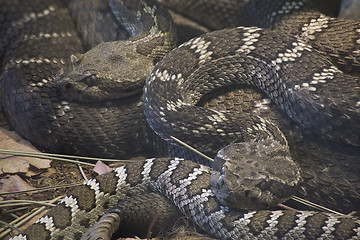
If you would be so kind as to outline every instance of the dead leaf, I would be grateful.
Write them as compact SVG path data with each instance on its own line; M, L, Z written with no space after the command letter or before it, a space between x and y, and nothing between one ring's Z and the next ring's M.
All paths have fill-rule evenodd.
M1 179L0 180L0 193L9 192L23 191L27 190L31 190L35 189L34 187L30 185L17 175L10 175L12 176L7 176ZM9 197L11 196L6 196Z
M37 158L27 157L21 157L17 156L0 154L0 174L11 173L24 173L28 176L35 175L39 173L39 169L44 169L50 167L51 160ZM23 139L13 131L5 130L7 129L0 128L0 149L13 150L19 151L40 152L35 148L27 141ZM35 168L31 168L32 165Z
M112 169L101 161L97 161L97 162L93 170L95 172L100 175L111 171Z

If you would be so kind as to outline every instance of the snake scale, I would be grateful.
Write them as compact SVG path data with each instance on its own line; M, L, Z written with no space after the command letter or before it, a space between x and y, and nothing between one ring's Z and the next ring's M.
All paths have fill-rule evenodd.
M234 78L241 84L252 84L266 91L270 98L299 125L309 131L325 137L317 143L320 149L324 147L336 149L334 156L348 156L342 163L332 162L325 169L342 169L329 175L344 175L350 163L356 166L359 141L359 105L359 79L339 71L340 66L345 72L357 70L358 23L336 20L308 10L301 1L285 3L278 2L279 11L255 25L268 28L268 23L284 22L289 24L274 25L277 32L253 27L243 27L215 32L189 41L165 57L148 78L144 93L145 114L153 131L164 139L174 135L213 156L213 150L223 147L235 138L262 145L262 138L275 139L274 152L287 146L283 133L273 124L253 114L243 114L197 109L193 106L203 95L224 84L215 80L220 79L227 84L234 84ZM17 131L43 149L91 155L112 156L124 156L124 149L141 150L147 143L141 134L146 132L147 125L143 122L144 118L139 94L118 100L117 91L110 90L89 70L80 65L93 66L86 61L96 54L81 56L76 54L84 51L78 38L64 4L60 1L49 2L45 1L24 2L28 12L17 13L18 2L6 3L1 15L2 29L2 86L5 105L11 120ZM359 237L359 224L351 218L340 218L334 215L310 212L271 211L267 210L238 212L222 206L219 202L228 201L215 198L215 191L210 184L210 172L208 168L186 161L157 159L123 167L108 175L97 185L94 179L88 182L91 190L85 186L71 194L49 215L40 221L47 225L47 231L39 224L32 227L36 235L35 239L45 239L54 228L48 223L54 222L54 227L64 229L53 233L52 237L78 238L104 211L103 207L113 205L128 182L149 184L172 198L181 211L192 218L199 226L220 238L262 237L274 238L301 237L314 238L331 236L355 239ZM358 189L347 182L357 182L351 174L337 193L346 197L341 207L356 205ZM165 53L156 51L157 45L149 48L140 47L127 54L134 52L149 56L155 50L155 57L140 63L144 67L160 59ZM86 77L74 83L71 79L59 80L69 58L76 69L69 76L76 76L79 69ZM310 170L302 170L302 176L310 187L315 182ZM133 116L139 123L132 122L125 126L120 124L119 116ZM112 53L111 44L100 45L101 54ZM336 64L332 64L321 53L327 53L329 49L337 52L329 55ZM171 31L172 25L160 25L160 32ZM212 145L210 140L217 134L224 138ZM184 117L175 116L180 122L171 120L175 112L186 113ZM103 94L103 102L91 99L94 94ZM346 86L340 90L342 98L329 98L329 92L338 97L339 86ZM142 16L156 12L155 8L146 8ZM132 94L135 90L130 86L121 96ZM123 60L120 55L114 56L110 55L107 60ZM220 41L225 35L231 41L231 45ZM201 194L192 188L192 184L201 186ZM206 199L200 202L183 201L183 199ZM270 84L262 84L259 77L265 77ZM221 185L221 175L221 171L214 180ZM84 217L95 205L95 210L90 211L91 221ZM157 40L165 42L166 37L160 33ZM350 29L346 34L338 34L339 29ZM194 126L189 137L182 134L190 131L188 126ZM138 30L125 26L131 35ZM300 77L309 82L291 82ZM113 186L101 186L105 181L111 181ZM184 181L190 183L178 194ZM302 69L306 71L293 73L290 69ZM295 15L289 14L296 9L302 13ZM337 42L347 43L350 37L351 43L339 46ZM199 140L210 143L205 148ZM267 7L258 8L255 1L253 8L263 10ZM109 40L115 40L119 37L110 35ZM165 87L168 91L154 92ZM205 78L210 85L202 85ZM105 15L105 21L114 21ZM268 56L260 55L266 49ZM23 81L32 76L30 83ZM135 170L136 174L123 174ZM355 57L340 58L350 54ZM99 63L100 68L104 68L106 64ZM13 87L30 84L18 89ZM109 192L104 198L102 191ZM38 25L31 27L33 20ZM151 32L152 27L143 27ZM82 121L73 121L80 116ZM142 42L135 35L135 41ZM94 85L97 92L91 92ZM95 132L88 129L102 129ZM63 213L58 221L59 211ZM119 1L111 1L115 6ZM179 54L185 58L175 58ZM208 135L200 135L206 130ZM113 189L117 184L121 189ZM130 112L131 107L138 111ZM190 74L191 69L197 74ZM87 196L83 201L80 196ZM163 205L170 204L164 200ZM241 120L242 128L238 127Z

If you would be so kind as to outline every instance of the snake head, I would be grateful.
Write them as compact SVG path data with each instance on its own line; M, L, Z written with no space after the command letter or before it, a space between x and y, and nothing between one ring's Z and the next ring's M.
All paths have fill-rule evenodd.
M260 209L266 209L284 201L291 197L295 192L301 182L300 172L296 163L292 161L288 148L280 143L269 138L264 140L230 144L219 151L215 159L214 168L211 178L212 189L217 197L223 204L234 208L243 210Z
M71 58L72 68L67 69L64 73L60 74L56 83L58 89L64 97L71 101L86 102L92 102L114 100L124 98L142 91L143 84L154 65L153 60L149 59L142 55L137 53L133 45L126 42L106 42L98 45L79 57L73 55Z

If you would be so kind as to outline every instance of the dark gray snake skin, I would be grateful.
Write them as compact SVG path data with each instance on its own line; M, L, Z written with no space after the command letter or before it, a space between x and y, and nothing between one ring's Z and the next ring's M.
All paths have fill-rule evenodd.
M241 13L260 12L256 25L269 28L269 23L275 22L276 31L254 28L240 28L236 30L226 30L203 36L186 43L182 47L171 52L152 73L145 87L144 101L147 118L153 130L164 138L175 136L204 152L223 147L237 137L242 138L248 136L248 128L257 137L265 132L257 130L264 126L259 116L265 113L266 118L278 124L290 143L292 154L303 170L303 176L308 184L305 191L322 188L322 193L308 194L313 196L316 202L325 202L320 199L328 199L324 193L336 192L339 187L331 188L321 187L316 181L331 185L335 182L329 179L332 171L341 174L342 170L334 166L345 160L342 164L348 165L359 160L359 148L341 144L336 144L323 138L358 145L359 135L358 123L359 113L359 80L356 75L359 69L358 49L360 43L342 38L350 36L358 38L358 22L349 22L327 17L304 7L299 3L289 3L284 6L277 2L281 6L279 12L274 11L270 16L262 13L274 2L251 1ZM298 140L296 126L280 121L281 117L268 114L270 107L263 100L258 101L258 110L250 110L244 114L231 112L227 113L203 109L193 106L203 95L220 86L228 85L232 89L234 83L255 85L267 92L266 96L279 105L293 120L312 132L316 132L323 137L305 133ZM220 110L236 108L236 102L225 103L237 93L232 93L222 99L224 104L215 103L211 106L220 105ZM242 124L237 124L245 118L257 118L259 123L254 131L245 119ZM316 172L328 173L316 179L314 170L307 171L305 166L319 167ZM333 198L324 205L335 207L340 203ZM278 81L263 80L274 74L279 77ZM214 135L227 135L216 142L211 141ZM356 186L352 194L341 194L342 196L357 195L360 189ZM166 91L154 91L161 88L171 89L175 96ZM284 14L295 9L302 14ZM238 42L233 45L221 40L224 35L229 42ZM192 14L191 6L186 6L186 12ZM349 126L349 130L341 129L335 129L345 125ZM200 1L199 6L207 6L207 1ZM327 59L327 51L331 51L331 59ZM358 165L354 170L355 175L359 174ZM170 5L175 1L161 1ZM180 59L176 59L176 55L188 57ZM196 61L203 57L209 61ZM299 110L297 114L288 107ZM340 30L347 33L337 35ZM349 125L345 124L346 119L350 120ZM313 149L317 154L309 154ZM221 17L213 13L216 19ZM272 55L266 51L272 49ZM347 83L354 87L347 88ZM347 137L340 137L347 132ZM331 159L331 154L338 160ZM326 68L332 64L331 70ZM353 103L344 104L348 100ZM275 44L269 46L269 41ZM280 87L281 94L276 89ZM210 143L204 146L202 142ZM311 159L307 164L305 159ZM349 72L355 73L352 77Z
M149 128L145 122L141 100L141 88L136 90L140 93L118 100L88 103L70 101L66 99L56 86L56 81L60 73L66 70L80 58L84 49L65 3L61 0L49 1L38 0L33 2L23 1L10 2L6 1L1 2L1 36L0 49L2 62L1 87L2 103L11 123L18 133L30 141L38 148L48 151L90 156L107 157L120 157L128 153L137 154L138 152L151 151L151 144L148 144L145 129ZM143 72L136 72L124 66L128 73L133 73L129 78L133 77L143 83L147 75L153 67L156 60L162 56L170 49L174 47L175 40L166 38L173 31L171 21L165 21L168 13L158 8L158 13L166 23L159 26L158 32L154 33L152 27L154 22L146 20L150 25L145 26L141 25L142 33L136 32L141 41L137 38L133 39L137 44L136 50L134 45L126 52L116 53L112 51L116 45L132 45L126 42L103 44L97 47L110 54L103 60L107 62L107 71L111 67L114 74L118 68L110 65L111 61L117 66L122 61L131 60L135 57L142 56L137 63L142 66ZM97 1L80 1L78 6L75 1L73 7L77 17L81 20L89 18L89 25L96 26L84 36L91 47L102 41L109 41L121 38L121 26L116 25L115 15L105 15L110 11L107 3L105 8ZM111 26L120 32L119 34L96 34L100 24ZM133 12L140 11L140 15L149 17L149 13L141 13L143 5L138 5L125 2L133 7ZM141 21L145 20L132 15L128 16L123 16L133 21ZM84 81L91 81L90 77L86 78L91 72L84 72ZM20 13L18 8L19 4L24 4ZM97 23L98 18L105 21ZM83 10L77 12L77 7ZM118 1L113 1L114 6ZM135 89L129 89L133 93ZM148 38L143 37L149 34ZM161 46L160 50L156 49Z
M152 72L144 88L144 108L147 119L153 130L163 138L167 138L171 135L175 136L207 153L207 149L201 149L199 138L207 143L217 132L228 138L239 139L253 138L258 139L267 135L276 135L274 128L258 117L246 114L235 116L236 113L224 113L194 107L201 97L215 88L238 84L252 85L260 89L294 121L299 125L331 140L358 146L360 142L359 133L360 101L358 77L347 74L338 69L347 67L355 71L359 66L359 41L350 46L338 44L329 40L336 38L340 29L350 29L358 39L359 22L347 22L329 18L316 12L307 12L299 15L285 16L284 24L276 27L282 31L243 27L211 33L189 41L167 55ZM302 2L284 5L284 11L291 11L302 7ZM324 53L329 52L335 63L331 63ZM348 53L344 59L338 53ZM189 56L179 60L174 56ZM327 41L327 46L320 45L322 41ZM226 36L227 41L221 41L222 36ZM272 18L284 16L273 14ZM253 121L257 127L249 126ZM157 91L157 89L166 89L169 91ZM268 23L276 20L268 18ZM186 137L183 132L190 133ZM339 41L346 42L340 37ZM205 146L210 149L214 146ZM298 29L303 30L297 34ZM328 33L325 29L331 29ZM215 128L213 122L217 122ZM232 133L229 137L226 133ZM177 121L172 119L182 119Z
M198 90L197 84L202 84L202 78L211 79L216 76L200 74L201 78L197 79L194 89L192 84L186 85L183 83L192 81L190 76L186 76L186 72L177 73L184 66L189 69L199 67L198 72L205 73L202 69L207 64L210 70L219 69L221 79L230 82L232 75L241 76L242 83L251 84L262 87L270 92L269 96L289 114L295 122L330 139L349 144L358 145L358 127L356 119L358 119L358 96L356 92L359 84L356 78L346 75L343 79L351 91L340 101L319 97L308 97L309 93L318 91L319 85L331 82L330 90L337 90L336 86L341 85L337 80L342 73L326 59L313 53L327 50L317 48L317 42L321 37L315 36L317 32L322 33L322 28L326 29L330 23L335 25L330 28L335 29L337 22L320 15L313 22L309 19L315 19L313 13L306 15L301 15L304 19L308 18L309 22L308 29L305 28L303 36L299 39L280 32L273 32L257 28L239 28L235 30L226 30L201 37L187 43L163 60L162 65L158 65L148 80L144 97L145 111L152 129L164 139L172 135L177 135L177 131L164 133L159 131L165 129L173 131L179 129L183 132L189 132L189 125L195 122L182 121L188 119L180 117L181 123L174 128L169 128L161 123L179 124L175 122L166 120L174 112L184 112L189 111L193 113L193 108L190 104L195 103L202 95L211 90L214 86L206 86L204 90ZM244 128L239 129L237 124L229 128L226 124L230 122L236 123L234 115L229 115L216 111L208 110L211 114L207 117L210 122L219 124L214 128L208 123L200 123L204 119L200 110L200 115L189 115L200 124L192 130L193 145L208 153L210 148L219 149L211 145L204 149L197 145L197 139L207 140L200 135L206 128L215 130L216 134L225 135L230 132L244 140L267 138L276 139L282 144L286 144L283 135L277 127L259 117L248 114L241 114L241 119L249 119L252 123L257 122L257 124L249 124L244 120ZM311 237L324 235L331 235L340 236L332 231L342 230L342 223L336 224L336 228L332 229L334 216L327 218L322 213L314 214L316 220L319 215L325 218L324 222L319 221L319 227L314 235L307 233L308 229L297 232L295 227L295 236L305 235ZM298 69L297 64L309 61L315 64L315 71L305 76L310 79L307 83L296 84L290 81L292 76L290 69ZM152 84L159 89L163 89L162 82L168 87L177 93L177 88L184 90L186 94L177 99L175 93L171 96L161 95L150 88ZM240 42L222 46L229 52L235 54L231 56L221 56L222 48L215 44L220 44L216 41L225 35ZM290 83L289 87L275 82L271 85L261 84L255 70L259 71L264 77L272 75L281 83ZM351 220L351 224L345 223L347 235L342 233L341 236L350 236L358 237L358 225ZM223 238L230 237L233 229L225 224L219 224L219 218L216 222L223 235L217 236ZM243 230L246 236L254 235L260 237L271 236L276 232L271 226L268 234L266 228L262 233ZM335 59L340 66L357 66L357 59L345 59L345 62L338 58L338 54L333 54ZM190 62L176 60L173 56L182 51ZM63 104L67 106L77 106L78 103L70 103L65 100L71 99L74 94L69 91ZM262 221L256 221L244 213L240 213L239 220L251 219L250 223L257 224ZM253 75L243 73L241 68L237 69L239 62L250 69L250 73L254 72ZM272 50L273 55L265 56L257 55L266 48ZM277 236L286 238L286 232L290 235L293 228L289 227L286 231L281 231ZM277 43L275 48L259 44L269 42L269 38ZM274 216L275 212L269 212L270 222L275 222L279 216ZM194 218L195 222L205 229L210 230L209 226ZM86 85L93 85L91 75L86 74ZM297 217L311 221L313 213L305 213L306 217ZM251 60L239 60L241 54L250 56ZM317 235L323 226L332 230ZM191 139L183 135L178 135L181 139L191 143ZM294 26L282 26L287 32L291 32ZM30 59L23 64L39 63L34 59ZM289 11L296 8L296 4L289 4ZM288 216L287 212L280 211L278 215ZM219 66L223 67L230 76L224 74ZM80 97L80 101L88 100L88 96ZM353 22L352 29L356 29L359 25ZM245 35L242 39L238 39L235 35ZM74 64L78 63L78 58L72 58ZM234 237L241 237L241 233L234 233ZM273 64L274 69L268 68L269 62ZM253 68L255 61L260 69ZM174 80L176 84L169 85L170 80ZM105 101L106 106L111 106L111 102ZM66 107L60 110L70 110L75 109ZM216 147L226 144L220 141ZM327 102L335 103L328 108ZM244 228L235 227L235 232ZM356 49L344 49L352 51L356 54ZM62 93L70 89L65 86ZM208 211L200 208L199 213ZM289 95L291 100L296 102L287 102ZM216 213L216 208L208 210ZM340 21L338 28L343 28ZM315 42L310 47L309 42ZM203 189L209 189L205 184ZM188 211L186 205L183 211ZM155 115L154 109L159 110ZM256 220L258 215L253 213ZM289 22L298 22L290 19ZM48 11L43 11L47 16ZM217 82L215 86L221 86ZM281 91L276 90L280 86ZM235 72L228 71L236 69ZM330 39L331 35L325 38ZM251 52L255 52L253 57ZM204 219L209 219L205 215ZM286 13L287 9L282 10ZM325 88L324 92L329 90ZM316 61L311 57L315 57ZM214 62L210 61L214 58ZM190 168L194 167L190 164Z

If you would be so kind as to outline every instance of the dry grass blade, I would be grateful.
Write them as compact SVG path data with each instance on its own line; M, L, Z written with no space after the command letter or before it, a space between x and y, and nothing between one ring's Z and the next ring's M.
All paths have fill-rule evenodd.
M175 141L181 145L197 154L202 157L206 159L211 162L215 161L214 160L206 155L197 150L189 145L185 143L177 138L173 136L170 136L170 138L171 138Z
M0 154L5 154L19 156L31 157L35 157L47 159L57 160L69 162L79 164L94 166L94 164L87 162L79 161L77 160L93 161L115 162L132 162L135 160L125 160L115 159L101 158L87 157L70 155L56 154L37 152L32 152L20 151L12 150L0 149Z
M345 214L338 212L328 208L322 206L317 204L301 198L296 196L294 196L290 199L293 199L295 201L312 208L317 210L327 212L336 214L344 216L346 216Z
M17 206L32 205L40 205L45 206L52 207L56 206L54 204L50 204L45 201L41 201L23 200L5 200L0 202L0 208L5 207Z
M9 192L0 193L0 196L6 195L17 194L23 193L36 192L46 191L51 190L63 188L70 187L78 186L84 184L82 183L73 183L71 184L67 184L55 186L45 187L39 188L28 190L21 191Z
M34 209L30 212L21 216L8 224L5 225L8 227L4 227L0 228L0 240L11 232L11 229L16 229L19 231L17 228L27 222L46 209L46 206L54 206L53 202L54 203L63 198L65 196L59 196L51 200L46 203L42 202L44 206ZM31 201L33 202L39 203L35 201Z
M20 151L10 150L0 149L0 154L5 154L17 156L30 157L35 157L45 159L49 159L62 161L74 163L78 164L82 164L92 166L94 166L94 164L74 160L72 160L77 158L76 156L64 155L54 154L42 153L30 152Z

